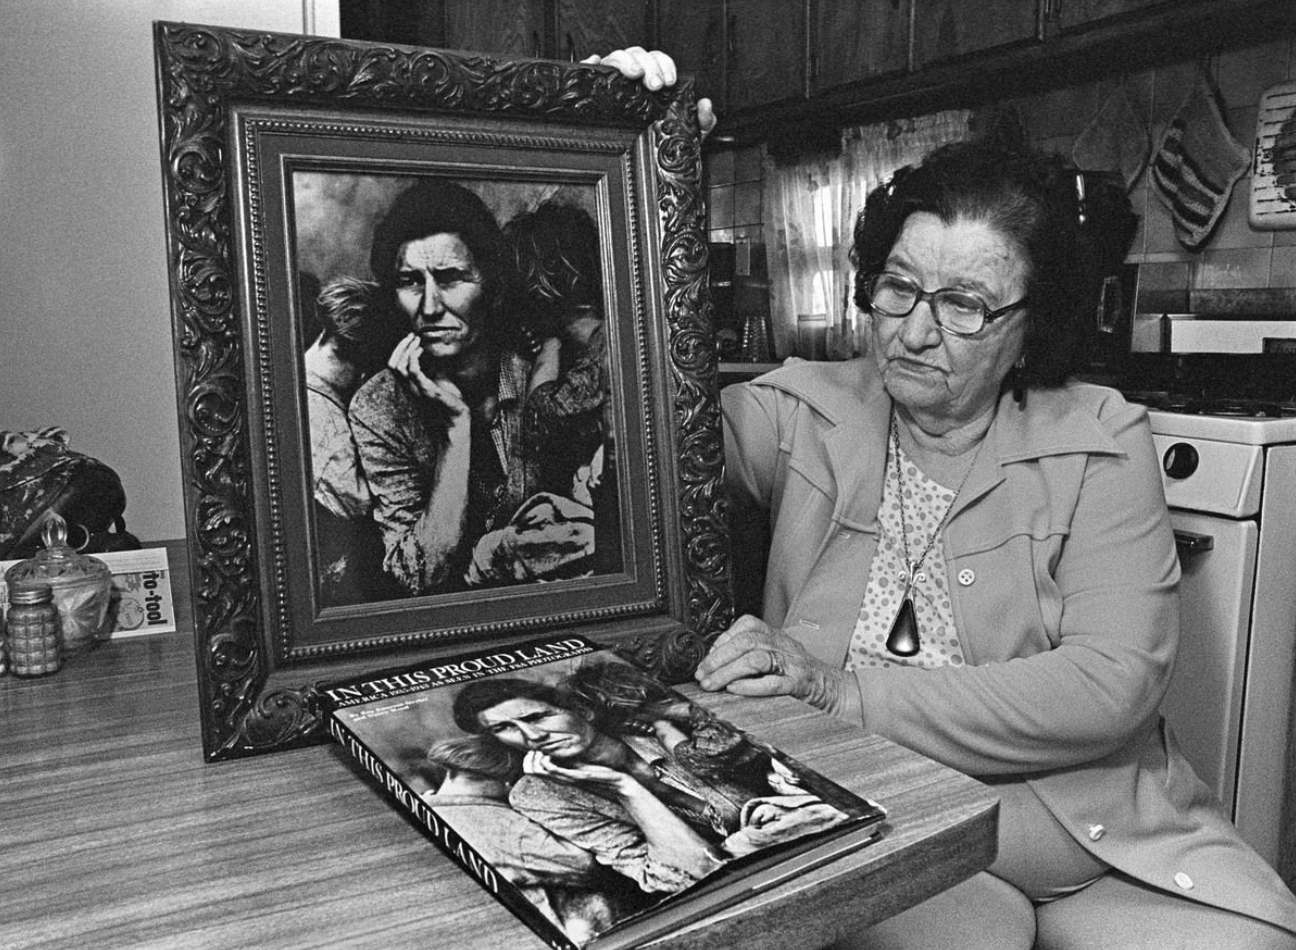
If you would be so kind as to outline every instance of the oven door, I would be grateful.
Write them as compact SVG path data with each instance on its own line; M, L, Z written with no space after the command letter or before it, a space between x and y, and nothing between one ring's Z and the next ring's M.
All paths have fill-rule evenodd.
M1176 664L1162 710L1177 741L1199 777L1215 792L1230 817L1235 819L1238 762L1252 596L1255 577L1258 530L1254 520L1235 520L1174 509L1170 510L1181 562L1181 636Z

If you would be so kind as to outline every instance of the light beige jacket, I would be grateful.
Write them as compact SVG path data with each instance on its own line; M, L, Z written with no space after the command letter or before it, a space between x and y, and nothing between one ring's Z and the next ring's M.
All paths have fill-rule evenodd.
M1276 923L1296 933L1296 900L1274 871L1241 840L1179 751L1157 712L1171 674L1178 637L1178 562L1146 411L1104 387L1076 383L1061 389L1030 392L1023 408L1006 395L943 532L955 621L968 665L934 670L865 668L854 675L859 689L833 712L974 777L1021 776L1078 842L1101 860L1155 887ZM838 667L844 664L877 539L875 516L882 494L891 404L870 358L839 363L792 364L723 392L728 481L733 489L769 512L771 531L762 619L796 637L819 659Z

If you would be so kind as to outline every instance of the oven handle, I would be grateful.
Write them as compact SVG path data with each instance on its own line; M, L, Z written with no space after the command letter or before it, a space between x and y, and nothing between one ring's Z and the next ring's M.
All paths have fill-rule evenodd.
M1214 538L1210 535L1178 529L1173 530L1176 546L1181 556L1200 553L1211 550L1214 544Z

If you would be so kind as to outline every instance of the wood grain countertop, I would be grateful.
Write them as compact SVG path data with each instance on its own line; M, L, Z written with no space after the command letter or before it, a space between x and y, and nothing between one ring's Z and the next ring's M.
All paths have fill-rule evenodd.
M460 870L332 744L213 764L203 762L190 613L178 606L180 632L110 642L86 655L70 658L58 674L32 681L0 676L0 948L105 948L438 947L456 950L538 950L546 945ZM793 700L750 700L689 690L693 698L889 810L880 839L863 850L654 943L653 947L815 948L900 911L974 874L994 860L998 801L986 786L879 737L864 734ZM177 602L184 600L184 574L172 560Z

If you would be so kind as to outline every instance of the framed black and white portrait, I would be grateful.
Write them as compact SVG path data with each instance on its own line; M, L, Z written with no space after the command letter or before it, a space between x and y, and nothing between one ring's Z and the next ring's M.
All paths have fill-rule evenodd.
M213 759L283 748L319 739L311 683L353 669L565 628L598 638L667 679L685 676L731 615L715 364L707 291L699 141L690 83L653 94L609 68L538 60L505 61L436 50L159 23L155 38L180 425L205 753Z

